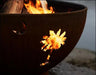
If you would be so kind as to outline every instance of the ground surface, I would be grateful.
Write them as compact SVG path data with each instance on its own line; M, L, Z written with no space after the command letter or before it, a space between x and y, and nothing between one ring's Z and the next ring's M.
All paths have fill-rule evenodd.
M96 57L94 52L91 52L87 50L83 49L84 50L78 49L74 49L65 60L64 60L56 66L50 70L49 71L50 74L48 75L96 75L96 64L95 59Z

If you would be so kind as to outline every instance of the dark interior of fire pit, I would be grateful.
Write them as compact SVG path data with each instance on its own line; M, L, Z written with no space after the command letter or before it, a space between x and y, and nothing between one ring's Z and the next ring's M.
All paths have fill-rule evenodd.
M84 6L73 3L63 2L56 1L58 2L51 1L49 0L48 3L49 6L53 6L54 10L54 11L59 12L68 12L81 10L85 8Z
M0 0L0 10L3 6L3 5L9 0Z

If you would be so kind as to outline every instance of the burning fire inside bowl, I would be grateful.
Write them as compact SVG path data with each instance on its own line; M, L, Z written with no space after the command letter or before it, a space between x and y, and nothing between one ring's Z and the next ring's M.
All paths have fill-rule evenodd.
M26 4L25 2L24 4L27 10L30 14L46 14L51 13L49 14L54 13L53 8L51 6L49 10L47 6L48 5L46 0L36 0L36 4L34 6L34 3L30 0L28 1L30 2Z
M5 5L0 5L0 6L2 6L3 10L2 9L0 11L6 14L7 13L7 14L20 14L23 13L23 7L25 11L24 12L27 12L28 14L51 14L51 13L55 13L52 6L48 7L48 4L46 0L6 0L6 1L5 0L1 1L4 4L5 1ZM3 11L3 10L5 10ZM1 7L0 7L1 8ZM26 10L25 9L26 9Z

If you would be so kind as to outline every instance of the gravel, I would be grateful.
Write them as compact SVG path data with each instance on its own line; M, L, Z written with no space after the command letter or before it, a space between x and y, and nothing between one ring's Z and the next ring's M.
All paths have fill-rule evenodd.
M64 61L62 61L62 62L50 70L49 71L49 75L96 75L96 71L85 67L78 67L71 64L69 64Z

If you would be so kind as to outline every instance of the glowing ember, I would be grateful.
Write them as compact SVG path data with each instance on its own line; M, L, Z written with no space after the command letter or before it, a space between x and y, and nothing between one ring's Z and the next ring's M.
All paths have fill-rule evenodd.
M41 1L43 0L36 0L36 4L34 6L34 3L30 0L29 1L29 3L27 5L26 3L24 4L27 10L27 12L29 12L31 14L43 14L54 13L53 8L51 6L49 10L47 7L47 1L45 0Z
M50 36L43 36L43 39L45 39L40 42L43 44L45 44L41 47L41 51L42 50L46 52L48 50L50 50L50 54L48 54L47 59L48 60L44 63L40 64L42 66L46 65L46 62L48 62L50 58L50 56L53 50L55 49L55 50L60 48L62 44L63 46L65 43L66 37L64 37L66 33L67 32L63 32L60 36L61 30L60 28L55 35L55 32L52 30L49 31Z

